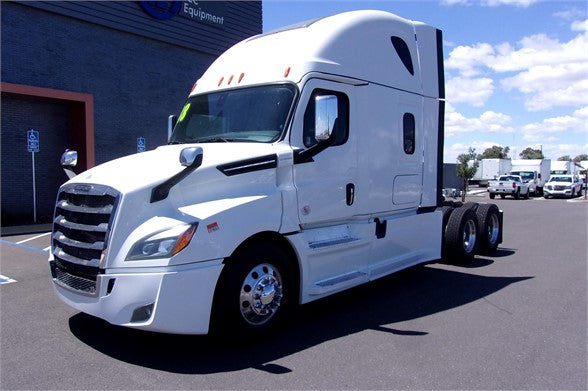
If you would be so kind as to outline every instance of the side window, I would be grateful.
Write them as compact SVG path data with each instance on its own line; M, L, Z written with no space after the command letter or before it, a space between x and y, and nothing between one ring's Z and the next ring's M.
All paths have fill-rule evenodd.
M410 50L408 46L405 41L401 38L396 36L392 36L391 41L396 52L409 73L414 76L414 69L412 60Z
M403 117L403 138L404 152L407 154L413 154L415 150L415 118L413 114L409 113L405 113Z
M317 89L313 91L304 114L303 140L306 147L311 147L317 143L315 128L316 112L316 102L322 98L326 98L333 103L329 111L329 115L335 117L327 119L327 123L332 123L335 140L333 146L342 145L347 141L349 129L349 99L344 93L320 89Z

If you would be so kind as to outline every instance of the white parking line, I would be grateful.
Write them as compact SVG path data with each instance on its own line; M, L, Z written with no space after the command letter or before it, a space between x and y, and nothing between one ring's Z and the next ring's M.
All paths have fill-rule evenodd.
M51 232L47 232L24 240L17 242L17 244L20 244L37 239L51 234Z

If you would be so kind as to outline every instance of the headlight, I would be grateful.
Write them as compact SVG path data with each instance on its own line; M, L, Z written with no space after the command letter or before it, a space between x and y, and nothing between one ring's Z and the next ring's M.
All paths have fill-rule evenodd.
M133 246L125 260L139 260L163 258L171 257L185 248L190 242L199 224L195 223L190 225L185 224L151 235L140 240Z

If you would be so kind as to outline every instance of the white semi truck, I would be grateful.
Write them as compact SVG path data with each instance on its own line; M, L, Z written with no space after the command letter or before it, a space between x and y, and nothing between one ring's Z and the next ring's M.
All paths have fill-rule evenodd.
M511 170L511 159L489 158L479 160L479 165L475 175L469 183L476 183L482 186L487 186L490 181L495 180L500 176L509 173Z
M72 178L60 188L56 204L49 263L56 293L68 305L114 324L146 330L184 334L203 334L216 329L257 333L276 326L292 308L412 266L446 257L452 261L469 261L480 251L493 252L502 240L502 216L495 204L443 204L442 185L444 98L442 39L441 30L379 11L356 11L316 20L250 38L232 47L215 61L196 84L176 122L168 145L105 163ZM73 166L76 154L72 150L63 154L62 165Z

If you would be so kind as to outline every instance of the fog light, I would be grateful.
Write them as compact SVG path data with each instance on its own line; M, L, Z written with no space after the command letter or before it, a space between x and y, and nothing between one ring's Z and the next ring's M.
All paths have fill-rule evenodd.
M136 308L133 312L132 317L130 322L133 323L140 322L144 322L148 320L151 316L153 311L154 305L154 303L152 303L147 305Z

